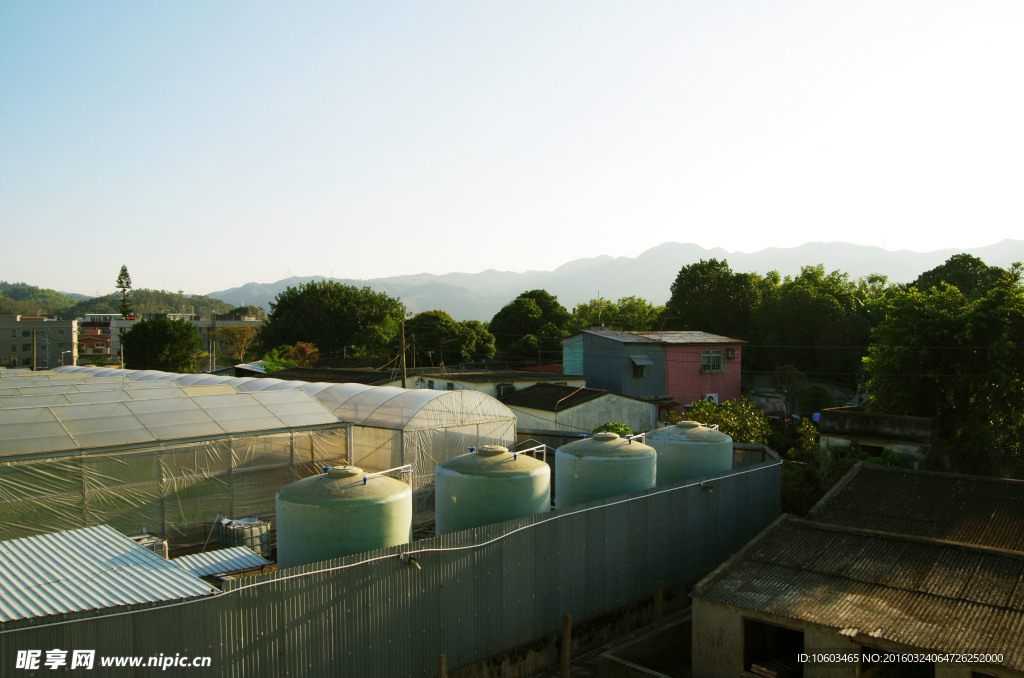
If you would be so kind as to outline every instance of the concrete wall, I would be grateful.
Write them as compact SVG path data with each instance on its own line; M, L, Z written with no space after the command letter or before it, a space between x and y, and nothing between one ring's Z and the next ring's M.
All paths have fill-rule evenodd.
M692 675L704 678L733 678L744 673L744 643L743 632L744 620L754 620L803 631L805 653L843 654L850 656L859 656L863 644L884 651L929 652L927 649L909 650L861 636L857 641L839 635L839 629L801 622L768 614L744 610L695 598L692 613ZM860 675L860 662L831 661L826 663L807 663L803 665L803 678L855 678ZM960 665L947 663L935 663L935 678L971 678L972 670L1001 678L1020 677L1022 673L997 667ZM884 675L900 675L896 672Z
M744 620L752 619L771 624L804 631L804 647L807 652L816 651L831 653L859 653L859 645L841 637L834 629L799 623L772 615L751 612L695 598L693 605L692 669L693 675L709 678L732 678L744 672ZM804 678L854 678L858 675L859 663L834 662L826 664L804 664Z
M587 385L585 376L567 376L561 379L540 381L526 378L518 379L506 377L502 378L496 377L494 381L483 381L479 379L470 379L459 380L459 372L450 372L445 374L426 374L418 375L413 379L409 379L413 388L433 388L433 390L473 390L484 393L493 397L498 397L498 385L511 384L517 392L539 383L562 383L566 385L579 388ZM452 384L452 389L447 388L448 383Z
M895 443L930 444L933 436L934 420L930 418L868 413L856 408L831 408L821 411L820 424L820 435L850 438L881 439Z

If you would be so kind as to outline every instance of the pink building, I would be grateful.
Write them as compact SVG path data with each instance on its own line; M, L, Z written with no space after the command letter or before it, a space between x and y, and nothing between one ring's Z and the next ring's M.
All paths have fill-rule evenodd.
M589 386L628 395L661 399L668 398L684 408L697 400L712 399L719 401L731 400L740 398L742 352L744 341L697 331L633 332L589 330L563 341L563 364L565 374L585 374Z

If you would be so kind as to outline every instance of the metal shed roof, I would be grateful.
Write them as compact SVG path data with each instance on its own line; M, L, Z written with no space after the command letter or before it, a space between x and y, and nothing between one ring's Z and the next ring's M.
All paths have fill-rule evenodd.
M888 468L861 463L844 478L809 514L809 518L827 524L922 536L1024 552L1024 481Z
M238 571L269 566L271 563L245 546L234 547L193 554L175 558L170 561L197 577L211 576Z
M862 633L868 642L877 637L906 647L945 653L1000 653L1005 657L1002 665L1024 671L1024 554L915 537L834 527L784 516L740 553L697 585L692 596L697 599L841 630L852 636Z
M118 606L166 601L213 595L215 590L200 579L106 525L33 536L0 542L0 622Z

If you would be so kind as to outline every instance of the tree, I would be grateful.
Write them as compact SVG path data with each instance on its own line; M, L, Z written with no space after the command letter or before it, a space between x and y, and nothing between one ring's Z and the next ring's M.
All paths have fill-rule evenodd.
M314 368L319 361L320 355L319 351L315 345L305 342L297 342L294 346L288 347L282 354L285 359L290 361L294 361L297 367L304 368Z
M735 443L766 444L771 433L771 427L766 415L743 397L738 400L731 400L718 403L710 401L697 401L691 405L686 414L686 418L709 426L718 425L720 431L732 437Z
M245 305L236 307L235 307L226 312L224 315L235 316L246 318L254 318L260 320L266 320L266 312L261 306Z
M463 363L479 358L489 358L494 356L494 338L479 321L459 322L453 320L449 314L440 310L420 312L405 323L406 342L414 350L411 363L418 366Z
M647 331L659 329L661 316L664 309L636 296L622 297L615 303L602 298L592 299L588 302L577 305L572 312L572 319L568 326L575 333L602 324L619 326L625 331Z
M875 305L883 319L873 330L866 364L869 375L869 409L890 414L936 417L939 435L951 453L950 461L957 470L998 472L1002 457L1021 456L1024 434L1024 357L1019 348L1024 335L1024 295L1018 263L1008 271L1003 270L999 278L984 295L973 298L949 283L923 290L916 286L893 290Z
M129 369L148 369L182 373L196 373L199 368L199 359L202 349L197 328L192 324L184 320L171 320L164 317L151 320L146 320L135 323L122 339L125 367Z
M290 347L283 346L272 349L266 352L261 359L264 370L268 373L274 372L289 368L297 367L299 362L286 356Z
M368 287L359 288L328 280L323 280L286 288L271 304L271 311L260 332L260 342L265 351L277 346L291 346L301 341L316 344L324 357L330 358L343 356L347 348L354 347L350 354L371 355L388 350L397 336L406 311L405 306L398 300Z
M756 273L733 273L726 260L710 259L682 267L671 287L671 296L665 307L665 324L668 329L701 331L746 340L749 336L749 319L752 309L758 304L761 293L761 279Z
M240 363L245 362L245 357L259 333L259 327L255 325L238 325L236 326L227 326L216 328L210 331L210 336L216 341L221 341L225 343L227 355Z
M872 293L881 278L875 277L864 283L851 281L846 273L835 271L827 273L822 265L803 267L798 277L788 277L780 284L765 291L761 301L751 315L751 323L754 328L753 339L758 348L744 355L744 367L762 371L772 371L783 365L791 365L811 378L825 379L855 384L861 377L863 357L867 348L871 322L864 296Z
M523 293L496 313L489 324L488 329L494 335L498 353L506 356L533 359L561 355L561 341L570 333L572 317L566 309L559 304L556 297L543 290L532 290Z
M492 359L495 355L496 351L495 336L486 328L482 322L474 320L460 322L463 331L472 337L472 342L471 357L474 361L479 360Z
M185 295L179 292L172 292L160 290L133 289L130 296L132 311L137 315L169 313L193 313L199 316L221 315L226 313L233 307L222 301L201 295ZM62 317L70 318L77 317L87 313L118 313L118 293L113 293L80 302L62 313Z
M115 287L119 290L118 294L120 297L118 308L118 312L125 317L132 315L132 306L130 297L132 285L131 278L125 265L122 265L116 281Z
M920 275L911 285L924 293L934 288L938 288L945 282L957 288L968 298L975 299L988 293L999 281L1006 271L998 267L986 265L981 259L965 253L952 256L943 264Z
M627 424L616 422L607 422L592 430L592 433L612 432L624 437L633 435L633 432Z

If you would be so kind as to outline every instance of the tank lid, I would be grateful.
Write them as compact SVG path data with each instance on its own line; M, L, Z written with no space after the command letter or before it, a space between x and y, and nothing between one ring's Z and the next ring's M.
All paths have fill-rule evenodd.
M550 472L547 464L540 460L525 454L514 454L505 447L498 445L488 445L478 448L474 452L457 456L439 463L435 469L435 473L442 473L446 471L475 476L484 476L533 475Z
M663 443L702 444L732 444L732 438L719 430L713 429L695 421L683 421L675 425L657 429L647 434L646 439L650 444Z
M363 470L358 467L345 465L347 466L333 467L328 468L326 472L329 475L336 477L351 477L360 476L363 474Z
M625 457L652 455L656 454L655 449L637 440L626 439L613 432L604 432L596 434L592 437L572 442L558 448L557 452L581 457L594 456Z
M352 466L342 466L328 469L326 473L310 476L280 488L276 495L278 499L291 503L316 505L321 506L336 503L350 504L363 502L378 503L389 497L397 499L406 494L412 495L409 484L385 475L365 475L362 469Z

